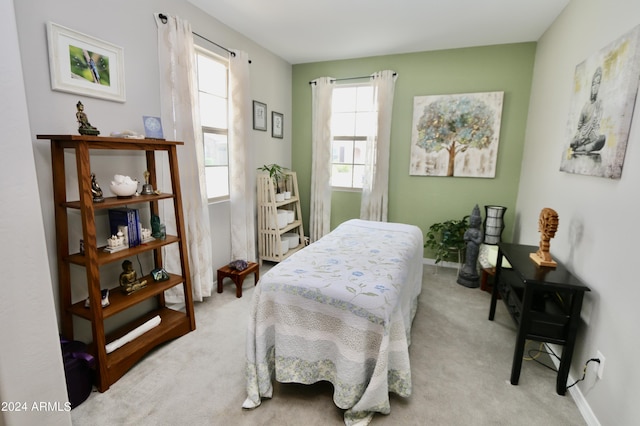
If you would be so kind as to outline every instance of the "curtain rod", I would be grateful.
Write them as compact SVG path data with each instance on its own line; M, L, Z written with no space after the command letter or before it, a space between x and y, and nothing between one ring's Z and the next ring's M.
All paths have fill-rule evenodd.
M371 78L375 78L375 76L373 75L366 75L368 76L363 76L351 77L341 78L331 79L331 82L341 81L348 80L360 79ZM317 84L316 81L310 81L309 84ZM398 74L394 72L392 76L396 76Z
M210 40L203 36L195 32L192 32L192 34L218 47L224 50L234 57L236 56L235 52L234 52L215 42ZM164 25L168 22L168 17L164 14L160 13L158 16ZM251 59L247 62L251 63Z

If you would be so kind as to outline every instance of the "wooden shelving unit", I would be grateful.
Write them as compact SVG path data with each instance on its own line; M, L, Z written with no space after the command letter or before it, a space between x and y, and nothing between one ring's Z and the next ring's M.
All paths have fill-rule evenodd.
M53 175L57 251L58 281L60 297L62 335L68 339L74 339L73 315L90 321L93 340L89 346L97 361L96 386L100 392L104 392L148 352L160 344L195 330L195 318L187 253L177 157L177 146L184 143L175 141L127 139L78 135L37 135L38 139L50 140ZM157 189L156 162L155 152L162 151L167 152L171 181L171 193L162 193L158 195L141 195L126 199L107 197L104 202L94 203L91 188L90 154L91 150L132 150L144 152L151 185ZM144 208L146 203L152 215L159 215L158 203L162 200L172 201L176 220L177 235L169 235L163 240L157 240L114 253L105 253L97 244L95 212L99 210L136 205ZM169 274L169 280L156 282L149 276L139 277L148 281L148 286L127 296L111 283L100 285L100 267L147 252L152 252L155 267L163 267L161 248L170 244L177 244L180 252L181 275ZM146 313L112 333L105 334L104 320L152 298L156 298L158 308ZM86 282L90 303L90 309L84 308L84 300L72 300L70 267L73 263L85 268ZM69 231L68 210L80 211L85 254L69 252ZM66 190L65 161L65 149L75 152L79 194L79 200L68 200ZM161 316L160 324L109 354L105 346L157 315ZM184 312L168 308L165 303L163 292L168 289L182 284L185 302ZM110 306L101 308L101 288L110 288Z
M290 170L284 173L287 177L285 181L285 191L291 192L291 198L276 202L276 189L272 178L266 172L257 176L258 228L258 243L260 264L265 260L279 262L304 247L304 230L301 213L300 201L296 173ZM299 244L294 247L289 247L288 251L283 253L282 246L282 235L286 233L296 233L299 237ZM277 214L278 210L294 211L294 221L282 228L278 228Z

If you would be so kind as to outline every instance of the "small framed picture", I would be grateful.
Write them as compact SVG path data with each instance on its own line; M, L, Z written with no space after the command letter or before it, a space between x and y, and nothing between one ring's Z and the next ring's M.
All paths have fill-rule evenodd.
M164 139L162 125L160 117L148 116L143 116L143 122L145 133L145 137L149 139L160 139L160 140Z
M51 86L53 90L121 102L125 102L124 63L124 53L123 48L51 22L47 22L47 28L48 50Z
M267 105L261 102L253 101L253 129L257 130L266 131L267 129Z
M272 137L277 138L283 138L283 114L278 112L272 111Z

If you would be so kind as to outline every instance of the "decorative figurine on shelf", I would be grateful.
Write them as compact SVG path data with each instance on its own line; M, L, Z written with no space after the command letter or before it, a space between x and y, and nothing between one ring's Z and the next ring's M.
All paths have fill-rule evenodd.
M149 182L150 173L146 170L143 175L144 175L144 179L145 183L142 187L141 195L153 195L154 191L152 186Z
M160 236L160 225L161 225L159 216L153 214L150 221L152 232L151 236L155 238L159 238Z
M470 288L474 288L479 287L479 276L477 268L477 261L479 253L479 248L483 241L484 237L481 227L482 220L479 207L476 204L469 219L470 226L465 232L463 237L466 244L465 262L458 276L457 283Z
M151 275L154 281L164 281L169 279L169 275L168 274L164 268L157 268L151 271Z
M142 239L142 243L146 243L154 240L154 238L152 236L152 231L149 229L145 228L141 228L140 231Z
M166 227L160 222L160 218L156 215L152 215L151 220L151 236L156 239L165 240L166 236Z
M91 173L91 190L93 197L93 202L103 202L104 200L103 194L102 190L96 180L96 177L94 173Z
M102 289L101 292L101 307L106 307L110 305L109 298L109 289ZM86 297L84 307L86 308L90 308L90 299Z
M111 249L116 249L121 247L124 248L125 246L125 238L123 232L119 231L118 231L116 235L112 235L111 237L107 239L107 247Z
M120 275L119 281L121 289L124 293L128 295L143 288L147 286L147 281L145 280L142 281L138 280L136 271L134 270L132 262L126 259L122 264L123 271Z
M542 208L539 218L539 227L538 229L541 234L539 249L536 253L531 253L530 258L539 266L556 267L557 263L552 258L549 252L550 246L550 240L554 237L558 227L559 221L558 215L556 211L550 208Z
M76 116L79 126L78 130L81 135L98 135L100 134L99 130L91 125L88 120L86 113L84 113L84 107L81 101L78 101L77 106L76 104L77 109Z

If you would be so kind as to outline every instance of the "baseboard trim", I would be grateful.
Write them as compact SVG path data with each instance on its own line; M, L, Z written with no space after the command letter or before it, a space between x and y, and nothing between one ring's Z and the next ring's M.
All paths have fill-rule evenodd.
M460 263L444 261L442 261L437 264L435 263L435 259L423 258L423 264L428 265L432 265L432 266L448 268L455 269L460 269L461 265Z
M570 388L569 392L583 418L588 426L602 426L593 412L586 399L577 385ZM544 343L548 350L557 354L562 352L562 348L561 346L548 343ZM559 366L559 360L552 356L550 358L557 369ZM575 381L574 377L570 373L568 377L568 383L574 383Z

